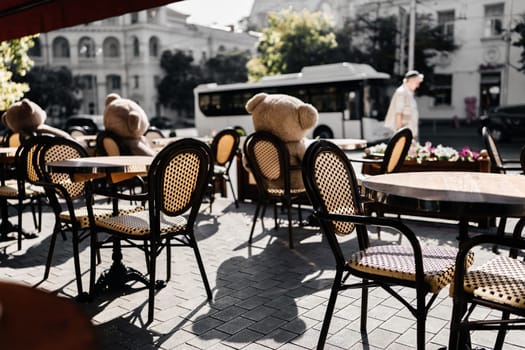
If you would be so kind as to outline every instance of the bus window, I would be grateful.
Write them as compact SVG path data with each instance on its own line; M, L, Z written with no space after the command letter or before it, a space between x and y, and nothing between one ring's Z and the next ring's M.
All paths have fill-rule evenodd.
M336 86L328 86L326 87L317 87L309 89L309 103L316 107L319 112L337 112L341 110L338 103L338 97L339 95Z
M385 84L373 83L368 86L369 99L368 97L369 111L368 116L380 120L384 120L390 101L390 97L387 92Z
M361 116L361 114L359 108L359 95L360 95L358 91L348 91L346 94L346 106L344 114L344 119L347 120L359 120Z

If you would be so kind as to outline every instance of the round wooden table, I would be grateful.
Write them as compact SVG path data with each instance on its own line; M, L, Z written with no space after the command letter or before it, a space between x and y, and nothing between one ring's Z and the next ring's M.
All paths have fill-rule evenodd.
M0 348L12 350L63 350L67 349L84 350L92 350L97 348L95 333L89 318L72 300L56 296L47 292L26 286L5 282L0 282Z

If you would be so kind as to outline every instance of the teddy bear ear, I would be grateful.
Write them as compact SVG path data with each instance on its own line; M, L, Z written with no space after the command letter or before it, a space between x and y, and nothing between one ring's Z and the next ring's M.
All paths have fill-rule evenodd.
M105 103L106 107L108 105L115 100L121 98L120 95L119 95L115 93L111 93L106 96Z
M140 113L134 112L136 111L131 111L128 116L127 121L128 127L130 131L134 131L139 129L140 127L140 122L141 118L139 114Z
M248 100L245 107L248 113L252 113L259 103L263 101L266 98L267 94L265 93L259 93L257 94Z
M309 129L313 127L317 124L318 118L318 113L315 107L314 107L310 104L304 104L298 107L299 123L300 123L302 128L305 129Z

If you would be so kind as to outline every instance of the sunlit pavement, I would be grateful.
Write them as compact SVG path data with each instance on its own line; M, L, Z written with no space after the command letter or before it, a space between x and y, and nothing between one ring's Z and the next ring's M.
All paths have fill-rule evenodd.
M208 302L192 250L188 248L173 249L171 281L156 294L154 323L144 326L147 316L147 291L138 283L131 286L130 290L121 295L109 295L98 297L90 303L80 304L92 319L102 349L313 349L316 345L334 274L334 260L328 245L316 227L294 228L295 250L288 249L286 221L278 230L273 229L273 219L269 215L265 221L265 234L260 223L256 227L254 242L251 247L246 244L255 205L243 202L237 210L229 198L217 198L211 215L206 204L201 207L196 234L214 297L212 302ZM325 349L410 349L415 347L415 319L398 301L382 290L374 288L369 299L368 328L366 335L359 333L360 291L343 292L338 298ZM44 289L72 299L76 293L70 240L58 239L50 277L42 282L45 261L48 250L53 222L52 214L48 211L44 215L44 226L39 238L23 240L23 251L16 251L15 241L0 244L0 275L2 279ZM427 349L438 349L448 343L451 302L446 288L440 294L429 314L426 329ZM456 245L457 227L451 222L425 222L410 220L409 224L418 234L424 244ZM125 249L124 264L146 272L144 254L138 249ZM88 241L81 243L81 258L84 288L88 288L89 250ZM474 345L490 348L495 340L495 332L476 332L473 336ZM519 349L523 342L520 336L524 332L514 331L507 335L505 349ZM110 266L111 250L102 250L102 262L97 268L97 274ZM491 252L491 246L476 251L477 262L485 261ZM165 278L165 257L162 253L158 263L158 278ZM382 232L381 239L398 241L399 235ZM24 215L24 228L33 229L30 214ZM342 245L347 248L355 247L355 239L347 238ZM481 318L486 317L488 311L479 309L476 316ZM403 295L416 295L412 289L402 290ZM471 232L487 232L472 227ZM513 220L506 231L512 231ZM17 220L13 211L11 220Z

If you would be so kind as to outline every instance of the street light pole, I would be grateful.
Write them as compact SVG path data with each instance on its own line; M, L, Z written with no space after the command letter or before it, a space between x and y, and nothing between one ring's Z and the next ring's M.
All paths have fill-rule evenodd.
M408 64L408 70L413 70L414 68L414 53L415 39L416 5L416 0L411 0L410 7L410 16L409 31Z

